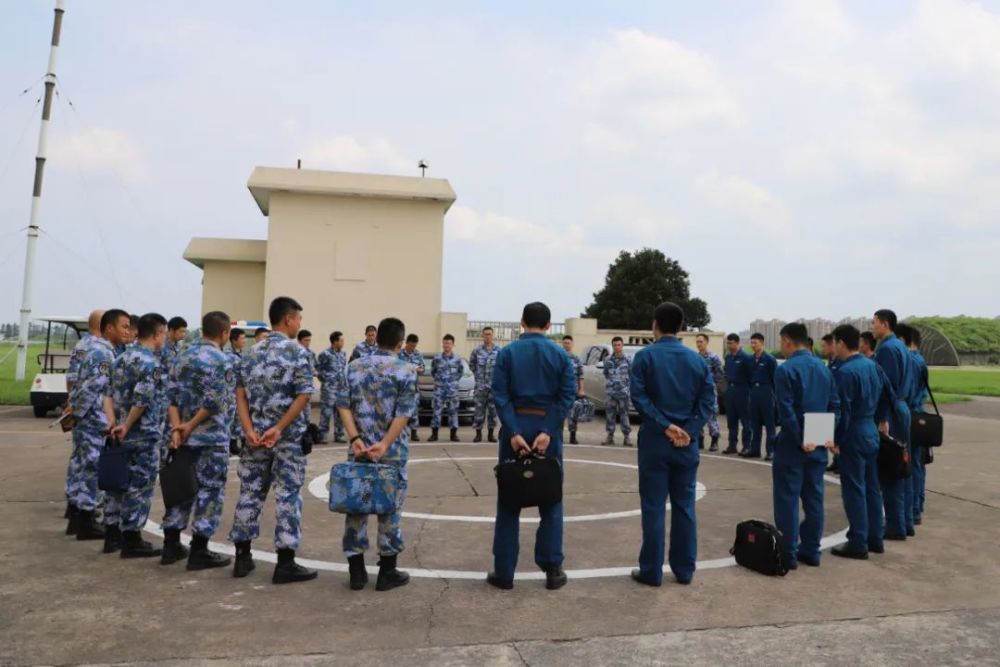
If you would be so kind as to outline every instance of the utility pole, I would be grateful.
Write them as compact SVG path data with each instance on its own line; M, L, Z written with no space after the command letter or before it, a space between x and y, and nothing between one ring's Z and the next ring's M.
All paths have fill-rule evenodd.
M24 380L26 367L34 274L35 245L38 237L38 217L47 151L47 136L52 107L54 89L56 84L55 67L60 39L64 8L64 0L56 0L51 46L45 81L44 99L36 157L29 225L27 229L27 241L22 298L20 313L20 324L16 370L16 380Z

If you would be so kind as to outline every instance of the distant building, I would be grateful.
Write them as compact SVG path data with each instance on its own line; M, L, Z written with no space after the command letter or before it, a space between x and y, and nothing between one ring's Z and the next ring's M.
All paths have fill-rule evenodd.
M795 321L805 324L808 334L818 343L824 335L832 332L835 327L841 324L851 324L863 332L871 329L871 318L865 317L846 317L836 322L822 318L813 318L809 319L801 318ZM750 332L763 334L765 341L765 349L777 349L780 345L780 331L788 322L778 319L764 320L758 319L750 322Z

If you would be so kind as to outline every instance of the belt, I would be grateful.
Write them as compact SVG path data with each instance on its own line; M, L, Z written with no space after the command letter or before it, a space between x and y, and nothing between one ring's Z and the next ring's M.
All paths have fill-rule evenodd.
M547 415L547 411L541 408L525 407L521 407L519 408L515 408L515 413L519 415L526 415L544 417Z

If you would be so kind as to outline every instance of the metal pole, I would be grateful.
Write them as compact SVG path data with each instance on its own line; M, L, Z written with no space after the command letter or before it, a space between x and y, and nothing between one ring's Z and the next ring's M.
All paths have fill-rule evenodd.
M52 107L53 95L56 82L55 69L64 12L64 0L56 0L51 46L47 72L45 76L45 90L37 153L36 153L32 200L29 225L27 231L27 243L23 285L17 360L16 365L16 380L23 380L25 376L31 314L31 305L34 275L35 244L38 237L38 217L47 151L47 136Z

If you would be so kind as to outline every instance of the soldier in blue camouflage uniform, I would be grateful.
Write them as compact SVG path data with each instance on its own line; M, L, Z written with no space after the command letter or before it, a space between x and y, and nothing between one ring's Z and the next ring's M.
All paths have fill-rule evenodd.
M423 354L416 348L420 338L415 334L408 334L406 338L406 343L399 353L398 358L413 366L418 378L427 371ZM410 420L409 424L410 430L410 442L416 442L420 441L417 431L419 424L418 410L415 410L413 416ZM419 395L418 397L418 408L419 406Z
M243 432L236 411L235 390L236 392L235 374L241 360L246 340L246 332L241 328L235 327L230 330L229 338L230 346L225 350L230 366L233 370L230 386L231 394L233 398L228 416L230 423L230 441L229 446L231 455L238 456L244 445Z
M371 355L378 351L378 347L376 341L376 327L372 325L367 325L365 332L365 338L355 346L350 357L350 362L358 358Z
M714 383L717 388L725 377L725 373L721 357L708 349L709 337L705 334L699 333L696 338L696 345L698 353L709 368ZM720 434L720 428L718 420L718 393L716 393L716 405L707 422L708 429L711 440L709 451L713 452L718 451L718 446ZM704 448L704 439L702 435L699 439L699 448Z
M399 467L399 479L394 513L378 515L378 546L380 558L376 590L388 590L408 583L410 575L397 569L397 556L405 548L401 526L401 514L407 486L408 433L407 425L417 410L417 380L413 365L398 357L405 331L404 323L395 318L387 318L381 321L377 331L378 350L375 354L350 362L343 390L338 391L338 408L344 420L351 444L348 450L348 460L362 459ZM363 554L370 547L367 532L368 515L346 515L343 548L349 564L351 590L360 590L368 583Z
M442 351L432 359L431 372L434 379L433 410L431 423L432 433L428 441L433 442L438 441L438 432L442 422L442 413L447 410L452 442L460 442L457 432L458 427L459 383L464 371L461 357L453 352L455 339L451 334L446 334L442 341Z
M91 336L84 355L80 358L76 377L69 395L69 402L75 422L73 433L73 447L67 473L67 494L71 509L67 534L76 534L77 540L92 540L105 538L105 532L95 523L94 516L98 503L97 475L100 451L110 430L115 424L114 412L109 410L103 399L111 393L111 369L114 358L114 347L128 336L128 314L121 310L111 308L102 315L100 325L101 337ZM119 543L116 539L108 546L113 548Z
M604 362L603 372L606 379L606 401L605 410L607 438L604 444L613 446L616 417L620 422L623 438L623 446L628 447L632 446L630 438L631 427L629 415L630 399L629 385L630 369L630 361L623 351L624 344L622 338L617 336L612 339L613 354L608 356Z
M109 493L105 510L105 521L107 525L113 509L117 510L117 526L108 525L106 530L120 529L122 539L121 558L158 557L162 551L143 539L140 532L147 520L152 503L160 458L159 445L162 438L166 408L166 378L158 356L165 340L167 320L157 313L149 313L140 318L137 325L137 343L115 360L112 369L112 396L105 399L111 401L118 422L110 434L126 449L129 480L128 489L121 493Z
M494 330L488 326L482 330L483 344L474 349L470 356L469 361L470 368L475 378L474 401L474 412L473 425L476 431L473 442L482 442L482 428L485 420L488 427L488 442L496 442L495 432L496 424L496 410L491 386L494 366L500 349L493 345Z
M101 333L100 324L104 310L93 310L89 316L88 321L88 331L83 334L75 345L70 357L66 375L67 395L72 395L73 387L77 379L81 362L87 355L94 338L99 338ZM72 483L68 472L65 490L67 501L64 518L70 519L75 515L75 510L69 499L70 495L69 490ZM68 398L63 408L62 418L71 419L72 408ZM71 521L66 530L66 535L75 534L75 527Z
M181 352L170 369L168 382L169 418L171 426L170 448L188 447L195 459L195 470L199 488L195 498L167 509L162 523L165 537L161 563L169 564L181 559L186 551L179 543L180 532L186 528L193 512L191 549L187 561L188 571L226 566L230 559L208 549L208 541L218 528L223 508L225 486L228 468L230 429L229 420L233 371L230 360L221 348L227 341L230 329L230 319L224 312L212 311L202 318L202 339Z
M578 401L584 397L583 364L579 357L573 353L574 341L571 335L564 335L562 341L563 348L569 356L573 366L574 376L576 384L576 400L567 416L567 426L570 436L569 444L578 444L577 435L579 416Z
M169 319L166 340L160 352L160 361L164 374L168 379L174 362L182 349L182 344L187 335L188 325L185 319L179 316L175 316ZM165 415L164 432L160 447L161 461L165 461L170 448L171 426Z
M295 563L295 551L300 544L302 504L301 489L305 479L306 461L301 444L309 423L309 401L314 388L310 354L294 339L301 325L302 307L290 297L277 297L268 309L273 332L267 339L253 346L243 359L237 377L237 395L238 409L249 446L242 453L239 464L240 494L229 539L236 547L235 577L245 577L255 568L250 543L259 536L260 514L270 488L274 484L276 516L274 539L278 560L271 581L278 584L316 579L317 572Z
M319 423L319 429L321 437L320 442L326 442L332 420L334 423L334 442L345 442L343 424L336 407L336 389L338 385L338 378L346 372L346 356L343 351L344 339L341 331L334 331L330 336L330 347L322 351L318 356L316 366L316 371L321 383L321 415Z

